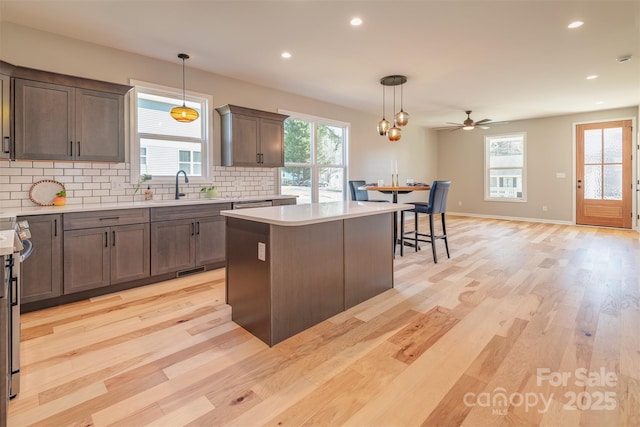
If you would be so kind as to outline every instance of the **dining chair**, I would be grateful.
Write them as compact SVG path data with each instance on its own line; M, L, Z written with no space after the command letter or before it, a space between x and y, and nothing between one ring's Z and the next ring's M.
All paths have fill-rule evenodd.
M400 254L402 257L404 250L404 241L409 240L413 245L416 252L420 249L419 242L431 243L434 263L437 263L437 257L435 244L436 240L444 240L447 256L450 258L446 228L445 219L446 206L448 193L450 187L451 181L433 181L431 188L428 202L411 202L415 207L406 211L401 211ZM429 234L419 232L419 214L427 214L429 217ZM405 212L414 212L414 231L405 232ZM442 235L435 235L434 218L435 214L440 214L442 223Z
M380 199L369 199L367 190L360 190L359 187L365 186L366 182L363 180L350 180L349 185L351 196L352 201L358 201L381 202L389 202L388 200Z

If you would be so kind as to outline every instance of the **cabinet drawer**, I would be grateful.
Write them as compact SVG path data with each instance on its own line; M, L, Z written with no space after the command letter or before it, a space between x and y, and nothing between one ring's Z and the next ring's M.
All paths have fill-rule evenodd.
M64 214L63 219L64 230L70 230L109 226L135 224L149 222L149 209L144 208L142 209L126 209L98 211L71 213Z
M231 203L209 203L211 204L162 207L151 208L151 222L184 219L192 219L196 217L203 217L218 216L221 210L227 210L231 209Z

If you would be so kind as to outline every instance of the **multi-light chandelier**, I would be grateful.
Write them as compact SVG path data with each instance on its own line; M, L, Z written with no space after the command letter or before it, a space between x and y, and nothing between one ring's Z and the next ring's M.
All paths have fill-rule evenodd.
M186 106L185 85L185 60L189 59L189 55L182 53L178 54L178 56L182 61L183 95L183 105L172 108L170 112L171 116L176 120L180 122L191 122L198 119L199 115L198 111L192 108Z
M400 127L407 125L409 120L409 114L403 110L403 86L407 81L407 77L402 75L390 75L380 79L380 82L383 87L383 117L379 122L377 128L379 135L383 136L387 135L390 142L395 142L401 139L401 131ZM401 92L401 110L394 115L393 126L391 124L385 117L385 94L386 86L393 86L393 111L395 112L396 86L400 86Z

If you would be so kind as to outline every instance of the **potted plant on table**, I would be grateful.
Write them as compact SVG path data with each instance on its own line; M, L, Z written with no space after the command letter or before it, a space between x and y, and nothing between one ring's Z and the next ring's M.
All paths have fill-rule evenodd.
M203 186L199 191L205 193L206 197L210 198L214 198L218 196L218 192L216 187L214 186L216 185L210 184L212 185Z

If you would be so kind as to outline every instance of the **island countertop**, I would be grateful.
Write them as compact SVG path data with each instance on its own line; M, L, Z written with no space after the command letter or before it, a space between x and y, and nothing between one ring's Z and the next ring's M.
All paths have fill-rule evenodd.
M372 202L338 201L334 202L279 206L234 210L226 210L219 212L224 216L256 222L282 226L300 226L344 219L360 217L394 212L414 208L412 204L403 204Z

